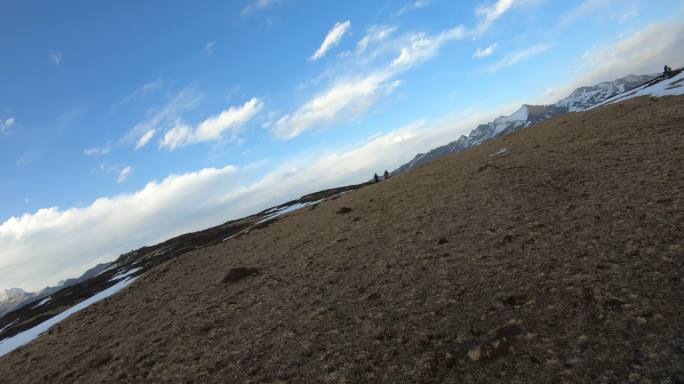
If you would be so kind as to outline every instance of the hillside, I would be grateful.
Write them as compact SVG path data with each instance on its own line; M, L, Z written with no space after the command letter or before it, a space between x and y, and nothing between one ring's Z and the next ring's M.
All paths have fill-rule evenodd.
M69 310L78 306L104 291L117 292L116 287L125 287L140 275L160 264L192 250L209 246L241 234L267 226L280 216L291 211L317 202L326 198L334 198L342 193L362 187L366 184L360 184L318 191L241 219L234 220L203 230L178 236L152 246L146 246L122 255L113 263L100 264L88 270L79 278L66 280L55 287L48 287L36 294L14 289L5 294L6 298L0 293L4 304L0 305L0 309L9 308L9 313L0 313L0 357L12 350L18 345L22 345L36 337L45 324ZM18 300L9 300L18 295Z
M642 97L588 111L560 116L420 166L383 182L331 197L225 240L209 242L155 263L126 289L68 318L32 343L0 358L0 384L31 383L281 382L381 383L639 382L684 383L684 296L683 292L684 206L684 96L658 98Z

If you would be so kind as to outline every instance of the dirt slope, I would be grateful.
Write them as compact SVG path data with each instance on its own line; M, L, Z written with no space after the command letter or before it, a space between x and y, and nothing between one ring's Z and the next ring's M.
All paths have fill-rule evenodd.
M151 269L128 289L68 319L30 345L0 359L0 383L274 383L279 382L418 383L422 382L527 383L533 382L684 383L684 96L658 99L642 98L589 112L566 115L439 160L376 185L370 186L287 216L263 228L210 247L191 252Z

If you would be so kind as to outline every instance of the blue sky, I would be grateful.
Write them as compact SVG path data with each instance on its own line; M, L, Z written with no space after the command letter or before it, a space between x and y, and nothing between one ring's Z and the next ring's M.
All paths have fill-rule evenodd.
M673 67L682 66L684 5L681 1L597 0L557 1L543 0L453 1L441 0L320 2L298 0L199 1L44 2L11 0L0 3L4 27L0 39L0 175L0 288L19 287L34 290L78 274L95 263L114 259L121 252L241 216L321 188L364 181L377 172L397 167L419 152L450 141L498 115L511 113L522 103L549 103L565 96L574 88L627 75L658 72L666 61Z

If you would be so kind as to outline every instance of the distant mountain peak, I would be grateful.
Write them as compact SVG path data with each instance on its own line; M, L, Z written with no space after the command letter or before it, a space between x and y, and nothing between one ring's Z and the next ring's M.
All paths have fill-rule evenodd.
M399 173L419 165L436 159L451 153L461 151L491 139L545 120L549 118L571 112L577 112L590 109L616 96L634 89L655 79L658 75L630 75L612 81L602 82L592 86L585 86L577 88L568 96L551 105L537 105L523 104L520 108L510 115L498 117L491 122L479 125L466 136L462 135L457 140L427 152L416 155L411 161L396 169L393 174Z

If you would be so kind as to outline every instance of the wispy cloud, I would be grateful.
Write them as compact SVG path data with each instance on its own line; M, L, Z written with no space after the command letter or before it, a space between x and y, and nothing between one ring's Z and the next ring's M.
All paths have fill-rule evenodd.
M58 65L61 63L62 59L62 54L59 52L54 52L49 55L50 60L55 64Z
M379 43L385 40L391 36L398 28L394 26L371 26L368 30L365 36L357 42L357 50L360 52L364 52L367 48L373 44Z
M546 51L552 47L550 44L542 43L530 47L512 52L507 55L497 62L486 68L484 71L488 73L492 73L514 65L522 61L529 59Z
M204 49L207 54L209 55L213 55L214 51L215 41L211 41L206 44Z
M34 151L28 151L21 155L16 161L16 165L23 166L31 164L38 157L38 153Z
M444 31L435 36L429 36L424 33L411 34L408 39L408 43L401 48L400 53L391 63L390 68L394 70L398 68L405 69L409 68L414 65L429 59L436 55L443 45L449 42L459 40L465 36L465 29L462 25L454 28Z
M210 117L198 124L195 129L177 119L175 124L171 129L167 131L160 143L160 148L173 150L179 147L193 143L209 141L215 141L226 138L226 133L230 134L229 140L233 140L237 138L237 134L242 131L245 124L255 116L262 109L264 105L263 101L257 98L252 98L243 105L239 107L231 107L214 116Z
M117 178L117 183L122 183L126 181L132 172L133 171L133 167L131 166L127 166L121 170Z
M399 75L414 66L435 56L444 44L460 39L465 36L465 27L459 26L434 35L422 33L409 33L375 47L373 52L365 52L371 42L383 41L393 32L393 28L387 27L371 32L368 36L376 36L361 44L357 44L357 50L349 60L356 61L360 57L389 59L362 75L337 77L327 89L311 98L292 113L286 114L271 125L271 132L277 137L283 139L291 139L315 128L321 128L335 122L357 118L400 85Z
M477 48L473 55L474 58L483 58L488 57L492 55L496 49L498 43L494 43L483 49L481 48Z
M559 25L562 28L566 27L578 20L582 20L586 16L593 14L601 10L607 9L611 4L615 3L615 0L583 0L581 3L564 14L561 18Z
M156 133L156 129L152 128L143 134L138 140L135 146L135 150L137 150L142 148L149 143L150 140L154 137Z
M400 16L407 12L423 8L429 6L430 2L429 0L416 0L412 2L405 5L394 13L394 16Z
M281 117L275 124L272 131L275 136L282 139L291 139L316 126L323 125L336 120L342 115L347 119L357 116L373 105L381 90L388 92L392 89L392 84L386 84L387 74L374 74L369 76L339 83L329 89L325 92L313 98L291 114Z
M283 0L250 0L247 5L243 8L242 13L243 16L247 16L251 14L261 12L281 3Z
M181 118L183 113L197 106L202 97L194 86L188 86L178 92L161 107L148 110L148 117L138 123L122 138L122 143L134 144L137 150L150 141L141 140L153 130L157 132L170 128L175 125L176 121Z
M0 135L2 135L7 136L11 134L11 129L15 123L15 118L13 117L8 117L8 118L4 120L0 119Z
M349 20L342 22L337 22L330 30L327 34L323 42L314 54L310 57L309 61L314 61L318 60L324 56L332 47L336 46L340 42L351 26L351 22Z
M61 130L69 127L86 113L87 107L83 105L79 105L65 110L57 116L56 122L55 126Z
M107 147L96 147L85 149L83 152L84 155L89 156L103 156L109 154L111 150L109 146L105 146Z
M130 102L143 100L151 95L157 91L163 88L164 84L164 80L162 78L158 78L150 82L144 84L138 88L122 99L120 103L121 105L126 104Z
M491 25L505 13L511 9L516 4L516 0L498 0L493 4L482 4L475 11L476 15L482 18L482 20L478 26L476 32L477 35L483 34Z

